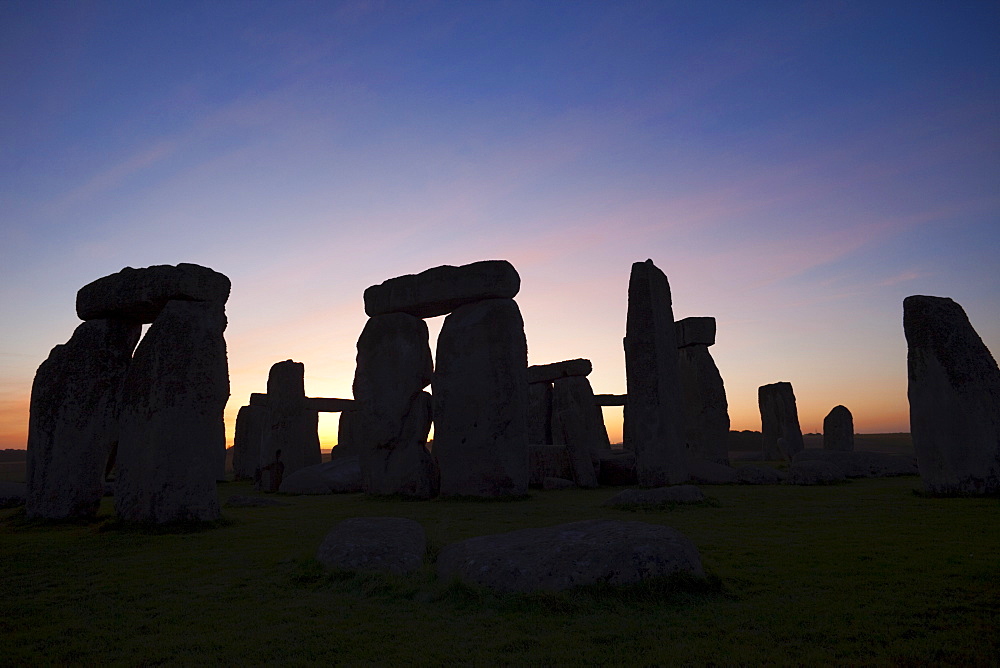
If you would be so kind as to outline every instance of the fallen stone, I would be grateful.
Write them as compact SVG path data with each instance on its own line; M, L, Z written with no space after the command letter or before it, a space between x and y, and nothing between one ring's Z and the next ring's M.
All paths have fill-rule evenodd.
M860 451L837 451L813 449L806 449L794 455L793 462L816 461L826 461L840 468L848 478L871 477L884 477L908 475L917 475L918 471L916 463L913 457L883 453Z
M839 405L831 410L824 420L823 427L823 449L833 451L854 451L854 427L852 414L846 407Z
M712 346L716 340L716 319L712 317L689 317L675 322L675 329L678 348L696 345Z
M541 444L541 445L528 445L529 469L529 485L533 487L542 487L546 478L554 478L573 479L572 467L566 446L560 445Z
M682 573L704 576L698 551L692 542L674 528L654 524L608 520L588 520L550 527L525 529L503 534L481 536L449 545L442 549L437 560L437 576L444 580L457 579L504 592L559 591L578 586L602 583L622 585L653 577Z
M959 304L948 298L925 296L909 296L904 301L904 332L908 347L908 395L912 438L920 474L926 491L936 494L983 495L1000 493L1000 368Z
M625 406L627 401L627 394L595 394L595 401L598 406Z
M227 276L208 268L193 264L181 263L176 266L160 265L137 269L126 267L119 272L94 281L79 290L76 301L77 315L83 320L106 318L120 318L136 323L152 323L168 302L172 300L213 302L224 305L229 296L231 284Z
M836 465L825 461L811 460L796 462L789 466L785 483L795 485L808 485L829 484L846 480L844 472Z
M674 504L699 503L705 500L704 495L699 488L693 485L677 485L650 489L627 489L620 492L606 501L601 505L613 507L644 506L656 506Z
M521 314L513 299L491 299L459 307L446 317L438 338L435 372L432 383L435 430L434 452L440 465L440 491L442 495L461 495L485 497L522 496L528 491L527 421L527 347Z
M317 560L328 567L341 570L386 572L401 574L414 572L422 566L426 548L426 535L421 525L411 519L387 517L366 517L343 520L326 535L317 553Z
M781 459L791 460L793 456L804 448L804 444L799 423L795 398L791 384L787 382L779 382L758 387L758 401L762 424L762 433L763 455L766 460L771 461Z
M738 468L735 482L742 484L765 485L774 484L778 484L784 481L787 476L784 472L778 470L772 467L764 466L755 466L751 465Z
M552 382L563 378L580 376L584 377L590 374L592 370L592 364L590 360L584 359L574 359L565 361L539 365L532 365L528 367L528 380L529 384Z
M601 485L614 486L634 485L638 484L636 472L636 463L635 454L631 452L612 451L611 453L600 458L598 479Z
M226 442L223 412L229 396L228 366L223 335L227 323L222 302L169 301L136 349L124 380L121 404L115 507L120 518L127 521L160 523L184 520L205 521L219 519L216 482Z
M730 484L736 482L737 474L737 470L729 466L710 461L698 460L693 460L689 462L689 469L690 479L693 483L700 484Z
M574 481L562 478L550 477L545 477L542 486L544 490L558 490L576 488L579 486Z
M629 282L626 333L624 341L628 401L624 411L625 448L635 453L639 484L644 487L655 487L682 482L687 479L684 421L674 320L672 311L670 290L667 278L651 261L633 263Z
M10 482L0 481L0 509L16 507L25 505L27 496L27 485L23 483Z
M258 507L281 506L290 505L275 499L253 496L231 495L224 504L227 507Z
M119 437L117 416L119 392L141 331L140 325L116 319L99 319L80 324L66 344L54 347L49 356L38 368L32 385L28 427L26 477L28 493L25 513L31 518L61 519L95 517L102 496L107 465Z
M428 318L447 314L464 305L491 299L511 299L518 293L520 286L520 277L512 265L504 260L487 260L456 267L448 265L432 268L415 275L406 275L390 279L364 290L365 313L372 317L389 313L406 313L421 318Z
M358 456L348 456L335 459L321 464L299 469L283 479L278 491L286 494L309 495L318 495L340 493L352 493L364 491L360 461Z
M724 465L729 463L728 447L730 423L727 398L722 377L706 345L695 344L678 350L678 368L683 396L684 418L684 429L689 458L709 461Z

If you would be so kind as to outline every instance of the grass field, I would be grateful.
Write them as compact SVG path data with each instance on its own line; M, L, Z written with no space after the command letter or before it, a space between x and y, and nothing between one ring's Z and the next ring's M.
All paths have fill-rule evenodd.
M516 502L408 501L372 499L359 494L316 497L279 497L285 507L224 509L224 522L208 530L165 533L128 529L113 521L111 499L105 499L98 521L87 524L26 523L21 510L0 510L0 657L5 665L65 664L290 664L402 665L745 664L997 665L1000 645L1000 503L995 499L932 499L914 494L918 478L893 478L819 487L704 486L712 503L652 512L613 510L600 505L618 489L533 491L530 499ZM442 546L465 537L591 518L608 518L663 523L681 530L699 546L709 581L658 581L630 588L595 588L545 595L499 595L433 578L432 558ZM422 523L431 544L424 571L404 577L326 572L313 558L324 535L338 520L358 516L402 516ZM254 494L248 483L224 483L219 495Z

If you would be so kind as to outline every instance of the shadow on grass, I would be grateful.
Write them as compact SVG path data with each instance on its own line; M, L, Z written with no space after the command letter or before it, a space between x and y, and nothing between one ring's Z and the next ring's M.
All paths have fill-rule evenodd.
M99 533L111 532L122 533L133 533L149 535L185 534L198 533L236 525L238 521L227 517L211 521L185 520L163 523L129 522L116 517L110 517L99 523L96 528Z
M939 492L935 492L920 488L913 488L913 494L919 498L932 499L960 498L971 499L1000 499L1000 491L989 493L976 493L964 491Z
M635 503L611 504L604 506L615 510L644 513L659 512L671 512L678 510L692 508L712 508L721 507L721 502L717 499L713 497L706 497L705 500L697 502L667 502L647 504L648 503Z

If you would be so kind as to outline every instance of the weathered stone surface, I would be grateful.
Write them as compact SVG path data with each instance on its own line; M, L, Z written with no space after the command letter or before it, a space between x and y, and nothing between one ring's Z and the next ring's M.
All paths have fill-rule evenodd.
M580 487L591 488L599 486L595 464L603 454L610 453L610 445L600 409L593 400L593 394L589 381L584 376L561 378L553 383L553 433L559 432L567 447L574 473L573 478Z
M354 456L360 456L364 440L364 430L363 417L358 408L342 411L338 424L338 442L331 450L331 458L336 458Z
M10 482L0 481L0 509L16 507L25 505L27 496L27 485L23 483Z
M552 383L535 383L528 386L528 443L533 444L553 444L552 435Z
M765 460L790 459L804 447L792 385L787 382L779 382L758 387L758 401L762 424L762 439L763 455Z
M728 404L723 380L707 346L695 344L678 350L678 366L683 397L685 434L689 457L725 465L729 464L728 447L730 421L728 413Z
M845 452L832 450L806 449L796 454L793 459L795 463L807 461L825 461L833 464L842 470L847 478L872 477L883 477L907 475L917 475L918 471L915 459L911 457L885 453L858 451Z
M600 406L625 406L627 402L627 394L595 394L595 402Z
M255 496L235 495L231 495L224 504L227 507L258 507L281 506L285 506L289 504L270 498Z
M435 434L434 452L438 459L441 473L441 494L494 497L526 494L528 485L527 423L527 347L521 315L516 303L510 299L492 299L460 307L446 317L439 336L433 382Z
M543 479L542 488L546 490L558 490L576 488L579 486L574 481L562 478L552 477L547 477Z
M806 485L829 484L846 480L845 472L834 464L826 461L811 460L796 462L789 466L785 483L795 485Z
M627 584L648 578L684 572L704 576L698 551L692 542L675 529L661 525L610 520L588 520L543 528L524 529L504 534L482 536L446 546L437 558L437 574L440 579L454 578L505 592L556 591L594 583Z
M229 396L228 366L224 336L226 321L223 304L219 302L172 301L167 303L138 346L125 378L122 393L115 508L123 520L161 523L182 520L213 520L219 517L216 483L220 457L225 455L225 433L223 411Z
M307 495L362 492L364 490L359 456L348 456L335 459L321 464L299 469L283 479L278 491L282 493Z
M27 446L26 476L28 493L26 507L27 517L53 519L94 517L102 497L106 467L118 438L117 410L119 393L127 368L141 331L141 326L116 319L99 319L80 324L68 342L53 348L47 360L39 366L32 385Z
M705 497L699 488L693 485L677 485L665 487L648 489L626 489L607 500L601 505L613 507L644 506L654 506L674 504L697 503L704 501Z
M831 410L824 420L823 427L823 446L825 450L840 451L854 451L854 427L852 414L846 407L839 405Z
M269 413L267 409L258 405L248 405L240 408L236 419L233 450L233 468L235 480L242 480L253 479L255 471L260 464L260 450L265 426L269 419Z
M713 346L716 339L716 321L714 317L687 317L675 323L675 330L678 348L683 348L689 346L696 345Z
M679 378L677 348L669 285L666 276L650 261L633 263L629 283L626 334L624 341L628 402L624 412L625 447L636 454L638 481L642 487L653 487L682 482L687 479L683 402Z
M421 498L430 498L438 493L438 476L436 463L426 448L432 413L432 400L422 389L431 382L432 364L427 327L423 320L403 312L370 317L357 343L357 365L353 390L359 409L359 450L366 492L379 495L399 494Z
M265 420L262 434L258 467L265 472L265 476L275 475L279 450L283 478L300 469L319 464L322 460L318 430L318 413L307 406L304 388L304 363L287 360L271 365L267 383L267 416Z
M584 359L574 359L554 363L539 365L532 365L528 367L528 380L529 384L552 382L562 378L582 376L584 377L590 374L592 370L592 364L590 360Z
M403 574L415 571L421 567L426 550L426 535L421 525L411 519L387 517L363 517L343 520L326 535L317 553L317 560L331 568L356 571L377 571Z
M120 318L140 323L151 323L170 300L215 302L222 305L227 301L231 287L229 279L224 275L211 269L193 264L181 263L176 266L160 265L137 269L126 267L119 272L94 281L79 290L76 301L77 314L83 320L106 318Z
M715 462L702 460L693 460L689 462L689 472L691 482L698 484L730 484L736 482L737 470L729 466Z
M737 469L736 482L742 484L766 485L771 484L778 484L784 481L787 476L782 472L772 467L751 465L741 467Z
M614 451L600 458L598 479L602 485L613 486L633 485L637 484L636 465L635 453L630 452Z
M995 360L969 321L962 307L951 299L931 296L909 296L904 301L904 331L908 347L908 391L911 431L919 471L925 488L933 494L1000 494L1000 370Z
M529 469L529 485L533 487L543 487L544 479L550 477L568 479L572 479L573 475L569 454L565 445L556 445L543 444L541 445L528 445Z
M415 275L406 275L390 279L380 284L369 287L364 293L365 311L367 315L374 316L392 313L405 313L421 318L426 318L448 314L461 306L488 299L514 298L520 289L520 278L514 267L506 260L487 260L456 267L448 265L432 268Z

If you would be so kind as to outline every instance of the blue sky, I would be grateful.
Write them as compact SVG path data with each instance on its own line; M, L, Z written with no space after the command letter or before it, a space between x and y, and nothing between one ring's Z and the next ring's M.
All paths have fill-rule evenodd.
M305 362L307 391L314 396L350 396L356 340L365 322L361 296L368 285L437 265L505 257L519 269L531 364L585 356L594 361L593 385L598 392L623 392L625 300L630 263L652 258L671 280L676 317L713 314L720 324L713 353L726 382L734 428L758 428L756 386L780 380L793 382L805 431L818 431L828 409L839 403L852 409L859 432L908 429L901 302L908 294L948 295L963 305L991 351L1000 347L1000 4L980 2L621 2L188 2L106 3L8 2L0 4L0 397L0 447L22 447L32 374L53 345L67 341L77 323L73 306L77 288L123 267L196 261L233 279L227 336L233 388L226 426L252 391L262 391L270 363L289 358ZM332 423L324 421L324 445L332 445ZM607 415L614 439L621 415Z

